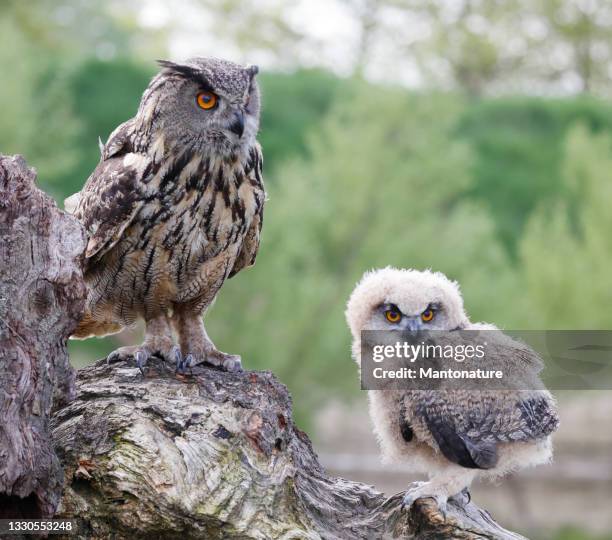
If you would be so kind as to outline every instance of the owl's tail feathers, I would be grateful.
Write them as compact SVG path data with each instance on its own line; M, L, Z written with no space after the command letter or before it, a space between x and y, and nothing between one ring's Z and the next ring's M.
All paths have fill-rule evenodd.
M100 337L117 333L124 329L124 326L115 321L105 321L94 318L90 311L86 311L84 315L71 337L73 339L85 339L91 337Z

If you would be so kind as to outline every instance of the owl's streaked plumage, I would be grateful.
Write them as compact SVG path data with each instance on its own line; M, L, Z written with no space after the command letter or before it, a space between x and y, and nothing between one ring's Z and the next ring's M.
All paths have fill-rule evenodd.
M79 338L114 333L142 317L146 324L145 342L140 346L120 349L111 355L116 359L135 356L140 366L153 353L174 362L180 367L206 361L231 369L240 367L240 357L218 352L206 334L201 316L213 301L224 281L255 261L259 245L265 195L262 177L262 153L256 137L259 126L260 101L255 66L245 67L221 59L194 58L180 64L160 60L162 70L152 80L144 93L136 116L116 128L103 148L100 162L81 191L66 200L66 208L82 221L89 233L85 277L89 291L85 316L73 336ZM179 347L175 345L173 329L178 337Z
M433 497L443 509L447 499L467 488L476 476L497 477L514 470L549 461L552 455L551 434L558 426L559 421L553 397L541 384L537 375L542 366L540 358L529 347L502 335L498 342L488 344L487 356L516 373L526 372L537 384L533 387L521 386L515 390L369 390L370 414L384 459L409 463L415 472L428 474L431 481L414 484L406 493L404 503L408 506L418 498ZM495 326L484 323L471 323L465 311L458 285L442 274L425 271L386 268L365 274L351 295L345 314L353 337L353 357L361 367L361 330L402 330L407 331L430 330L495 330Z

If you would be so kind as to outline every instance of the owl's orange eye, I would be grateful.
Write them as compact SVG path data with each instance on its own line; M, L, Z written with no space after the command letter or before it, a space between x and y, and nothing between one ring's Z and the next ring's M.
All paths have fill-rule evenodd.
M431 308L427 308L421 315L421 318L423 322L430 322L434 317L434 312Z
M208 110L212 109L216 106L217 102L217 97L214 93L210 92L202 92L197 95L196 101L199 107L203 109Z
M400 312L394 309L390 309L385 311L385 316L387 320L388 321L392 323L398 323L400 320L402 316Z

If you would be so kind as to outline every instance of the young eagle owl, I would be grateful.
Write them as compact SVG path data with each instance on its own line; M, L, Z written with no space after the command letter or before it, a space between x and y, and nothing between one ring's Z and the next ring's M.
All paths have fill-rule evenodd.
M226 279L253 264L258 250L265 195L262 177L262 153L256 138L259 125L260 99L256 80L257 66L243 67L228 61L196 57L180 64L160 60L162 70L152 80L143 95L136 116L117 127L101 150L101 160L82 190L68 199L65 205L86 227L89 237L86 253L85 280L89 288L85 314L73 336L79 338L112 334L131 324L140 316L146 323L145 341L141 346L120 348L109 355L109 362L134 357L141 370L149 355L156 355L177 364L178 370L206 361L229 370L240 369L240 357L218 351L206 334L202 317ZM176 333L180 347L174 343L173 328Z
M492 351L496 359L516 373L527 371L533 373L540 389L524 390L525 386L516 389L490 390L457 390L387 389L369 391L370 414L384 459L408 462L416 472L428 474L431 481L415 483L406 493L402 503L409 507L416 499L432 497L443 511L447 500L465 490L476 476L496 477L513 470L549 461L552 454L550 434L558 427L558 418L553 397L542 385L537 375L542 363L533 351L523 344L497 332L503 337ZM494 330L495 326L482 323L471 323L465 312L458 285L440 273L386 268L365 274L353 292L347 306L346 315L353 337L353 357L361 368L361 330L397 330L409 332L445 330L437 334L457 336L452 330Z

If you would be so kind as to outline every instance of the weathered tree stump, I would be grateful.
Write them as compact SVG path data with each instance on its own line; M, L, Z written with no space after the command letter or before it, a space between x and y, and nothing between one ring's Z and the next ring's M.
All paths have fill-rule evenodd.
M56 450L65 468L65 489L59 516L83 519L83 537L157 538L256 539L352 539L403 538L410 539L475 538L515 539L522 538L499 527L488 514L471 503L463 507L451 502L445 518L431 499L418 501L409 512L401 510L401 493L389 499L369 486L325 475L308 438L293 424L290 398L284 386L269 372L224 373L213 368L195 367L191 376L174 375L173 367L153 358L144 379L134 364L107 365L104 361L78 372L76 399L55 414L52 423Z
M63 474L52 448L48 423L52 406L59 406L71 398L74 392L74 373L70 366L66 350L66 340L76 325L84 303L85 293L80 260L86 244L84 231L76 220L60 211L52 199L35 187L35 172L27 167L23 158L0 156L0 517L47 517L53 514L60 500Z

